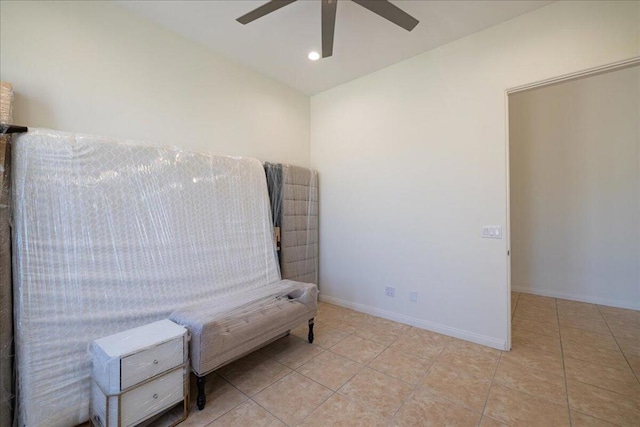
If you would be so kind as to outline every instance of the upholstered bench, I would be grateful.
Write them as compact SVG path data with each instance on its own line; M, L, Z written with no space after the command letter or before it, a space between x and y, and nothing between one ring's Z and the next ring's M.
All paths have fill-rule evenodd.
M206 402L204 391L205 376L215 370L273 341L307 321L309 325L308 342L313 343L313 319L317 311L317 287L313 284L282 280L258 290L240 293L224 298L207 300L176 310L171 316L171 320L187 327L191 331L190 352L192 369L197 377L198 392L197 403L199 409L203 409Z

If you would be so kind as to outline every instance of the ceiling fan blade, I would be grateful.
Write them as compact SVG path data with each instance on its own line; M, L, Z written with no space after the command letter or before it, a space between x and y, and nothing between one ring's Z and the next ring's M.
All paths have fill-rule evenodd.
M334 34L335 30L336 12L338 0L322 0L321 16L322 24L322 57L324 58L332 56L333 50Z
M409 31L411 31L419 22L419 21L393 4L386 0L352 0L352 1L384 18Z
M297 0L272 0L267 3L236 19L240 24L247 24L255 20L279 9L292 3Z

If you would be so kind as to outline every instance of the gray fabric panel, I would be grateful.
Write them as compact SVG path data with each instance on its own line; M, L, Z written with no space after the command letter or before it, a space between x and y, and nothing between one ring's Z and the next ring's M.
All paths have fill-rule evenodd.
M316 171L305 168L288 165L282 165L282 178L283 184L281 218L281 240L280 263L282 278L318 284L318 217L319 213L318 196L318 180Z

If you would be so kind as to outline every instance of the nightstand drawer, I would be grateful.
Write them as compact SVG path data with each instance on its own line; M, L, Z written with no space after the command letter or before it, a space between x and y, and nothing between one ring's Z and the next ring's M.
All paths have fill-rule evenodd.
M183 337L178 338L121 359L121 368L120 389L124 390L147 379L178 366L183 364L184 353L183 344Z
M121 426L126 427L131 426L164 409L181 401L184 397L184 369L177 369L172 372L131 390L122 395L121 406Z

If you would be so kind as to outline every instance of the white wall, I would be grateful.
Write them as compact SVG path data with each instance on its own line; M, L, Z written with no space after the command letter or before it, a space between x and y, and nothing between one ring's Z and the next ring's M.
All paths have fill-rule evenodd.
M506 114L505 89L639 55L639 2L562 2L553 4L312 97L311 104L311 165L319 170L321 199L320 260L321 298L499 348L505 348L508 332L507 240L481 239L481 225L506 224ZM396 286L396 298L385 297L384 286ZM418 291L418 303L409 302L409 291Z
M511 95L509 101L512 279L512 290L630 308L640 309L640 67L627 69Z
M309 165L309 97L216 54L113 4L95 1L75 2L11 2L3 0L0 4L0 78L12 83L16 92L14 121L19 124L142 140L225 154L248 156L305 166Z

